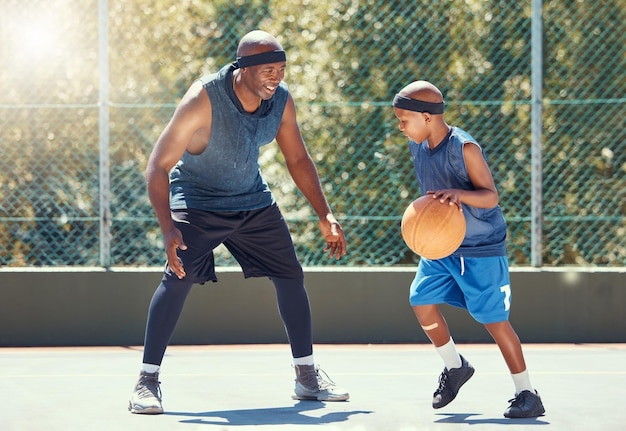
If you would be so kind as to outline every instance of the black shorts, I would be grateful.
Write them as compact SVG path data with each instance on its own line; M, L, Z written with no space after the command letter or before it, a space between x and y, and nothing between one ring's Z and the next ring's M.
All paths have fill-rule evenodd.
M241 266L245 277L272 277L293 279L303 277L302 267L297 257L288 227L277 205L273 204L267 207L255 210L232 212L213 212L191 209L171 211L175 226L181 231L187 249L176 251L183 264L186 274L185 280L195 283L203 283L207 281L217 281L213 251L218 245L223 244L229 251ZM179 279L167 265L164 274L165 279Z

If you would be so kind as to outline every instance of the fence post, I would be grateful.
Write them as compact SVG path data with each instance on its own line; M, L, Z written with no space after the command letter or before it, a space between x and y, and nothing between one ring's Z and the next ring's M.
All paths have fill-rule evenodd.
M106 268L110 266L111 219L110 206L110 178L109 143L110 139L109 108L109 71L108 40L108 0L98 0L98 6L99 52L98 56L99 76L99 183L100 197L99 201L100 247L100 265Z
M542 14L542 0L532 0L531 35L531 191L531 265L537 267L542 266L542 137L542 101L543 43Z

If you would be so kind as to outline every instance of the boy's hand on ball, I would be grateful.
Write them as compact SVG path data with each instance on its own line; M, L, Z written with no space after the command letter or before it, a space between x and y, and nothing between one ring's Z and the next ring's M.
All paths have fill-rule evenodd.
M448 201L449 205L456 205L462 213L462 207L459 190L455 189L444 189L446 190L432 191L428 191L427 194L432 195L433 199L438 199L442 203Z

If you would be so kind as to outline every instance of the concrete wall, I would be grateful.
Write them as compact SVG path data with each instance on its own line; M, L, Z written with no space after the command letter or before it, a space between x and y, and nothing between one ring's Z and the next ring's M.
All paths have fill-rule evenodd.
M161 276L160 269L64 269L45 270L0 268L0 346L141 345L149 301ZM513 292L511 321L523 342L578 342L583 343L626 342L626 269L618 268L587 271L572 269L539 270L514 268L511 273ZM408 305L408 287L413 277L412 268L367 268L333 269L305 268L307 288L312 305L315 343L397 343L428 342ZM268 279L244 279L239 270L224 268L218 271L219 282L193 287L171 344L285 343L286 338L277 310L273 286ZM471 319L465 311L445 306L444 311L456 342L492 342L483 326Z

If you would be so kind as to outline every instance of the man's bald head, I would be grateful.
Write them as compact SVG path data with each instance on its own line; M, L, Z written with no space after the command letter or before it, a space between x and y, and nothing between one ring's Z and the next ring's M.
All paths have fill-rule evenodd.
M243 57L270 51L278 50L282 50L282 46L274 36L262 30L254 30L243 36L239 43L237 51L237 57Z

